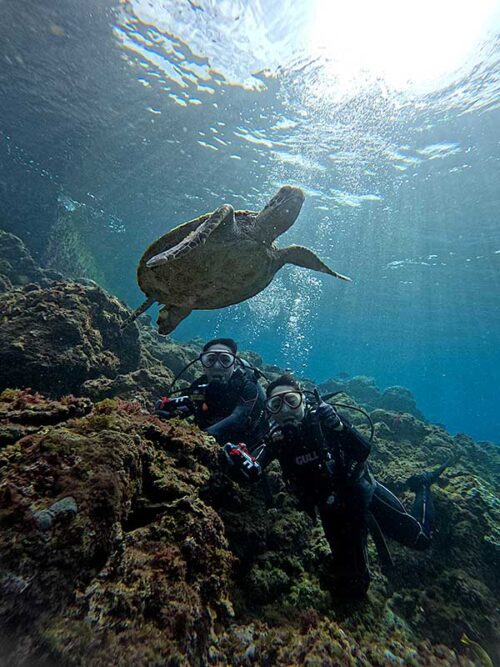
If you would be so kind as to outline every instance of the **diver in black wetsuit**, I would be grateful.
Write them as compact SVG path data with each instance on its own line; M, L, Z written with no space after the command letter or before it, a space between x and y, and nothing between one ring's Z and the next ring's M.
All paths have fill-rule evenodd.
M283 375L268 386L266 407L273 421L261 447L254 451L255 458L242 445L226 444L224 449L228 463L251 479L259 478L266 467L274 458L279 461L288 490L298 498L301 508L315 518L317 509L333 555L335 587L337 594L355 597L365 595L370 579L366 546L368 527L376 523L385 534L410 547L425 548L430 542L433 514L430 486L444 468L434 473L426 473L410 480L416 492L414 514L408 514L397 498L374 479L365 464L372 445L344 417L340 418L333 406L323 402L313 409L306 404L304 395L296 381L291 376Z
M230 440L238 441L243 440L251 446L261 441L268 426L267 415L264 407L265 395L253 369L237 356L237 344L231 338L217 338L206 343L199 357L206 373L194 381L186 391L186 395L178 398L165 397L156 403L156 414L162 418L167 419L177 416L188 417L193 415L196 424L222 444Z

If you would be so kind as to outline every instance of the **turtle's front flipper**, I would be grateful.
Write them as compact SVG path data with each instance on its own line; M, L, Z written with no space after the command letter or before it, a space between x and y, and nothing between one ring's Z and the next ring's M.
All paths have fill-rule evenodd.
M225 204L220 207L198 227L187 235L181 242L171 248L167 248L165 251L154 256L147 261L147 267L150 268L165 264L170 261L177 259L190 252L195 248L204 244L212 233L222 224L234 224L234 211L231 205Z
M161 335L166 335L172 332L184 318L188 316L192 311L192 309L188 307L170 306L164 306L160 311L157 321L158 331Z
M278 250L278 257L281 266L288 263L320 272L326 273L340 279L347 281L351 281L351 278L338 273L332 270L317 257L317 255L309 249L305 247L294 245Z

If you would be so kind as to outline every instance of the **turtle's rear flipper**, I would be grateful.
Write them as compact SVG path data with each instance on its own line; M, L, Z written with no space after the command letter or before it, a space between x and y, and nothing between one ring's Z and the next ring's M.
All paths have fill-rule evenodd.
M278 255L282 266L283 265L288 263L331 275L342 280L351 282L351 278L338 273L331 269L319 259L316 254L306 247L294 245L279 250Z
M144 302L136 309L134 311L125 321L120 327L120 331L122 331L134 321L142 314L154 304L156 300L151 297Z
M170 306L166 306L161 309L157 320L158 332L162 335L166 335L172 332L184 318L188 316L193 311L188 307Z
M220 207L198 227L187 235L183 240L176 245L154 256L148 260L146 265L149 269L169 262L185 255L197 247L203 245L209 237L222 223L231 225L234 224L234 210L232 206L225 204Z

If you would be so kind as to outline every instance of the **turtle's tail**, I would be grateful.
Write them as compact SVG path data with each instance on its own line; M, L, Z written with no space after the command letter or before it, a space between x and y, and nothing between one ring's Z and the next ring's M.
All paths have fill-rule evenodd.
M148 309L156 302L156 298L150 297L145 301L137 308L133 312L125 321L121 326L120 329L122 331L127 327Z

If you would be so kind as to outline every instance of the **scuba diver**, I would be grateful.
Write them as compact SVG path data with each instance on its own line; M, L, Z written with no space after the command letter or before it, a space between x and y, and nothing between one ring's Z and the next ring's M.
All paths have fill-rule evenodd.
M177 416L184 417L194 416L195 423L221 444L231 440L243 440L251 446L260 442L267 429L267 415L264 407L265 397L264 391L258 380L258 371L243 360L237 356L237 344L232 338L217 338L207 342L199 356L191 364L200 361L205 370L204 374L193 382L185 391L185 395L176 397L168 396L162 398L155 404L155 414L164 420Z
M267 387L266 409L273 421L262 445L250 454L243 444L226 443L224 450L230 469L237 471L249 480L259 479L270 462L276 458L279 462L287 489L298 498L300 507L315 520L318 513L333 555L334 585L337 596L361 597L368 591L370 576L367 552L367 533L370 528L379 553L386 549L386 561L390 560L383 534L415 549L425 549L430 543L434 514L430 487L447 465L441 466L437 471L412 477L408 482L417 495L410 515L393 494L373 478L366 463L372 444L352 426L345 416L340 417L335 408L322 400L316 392L316 405L308 404L304 393L291 375L282 375Z

